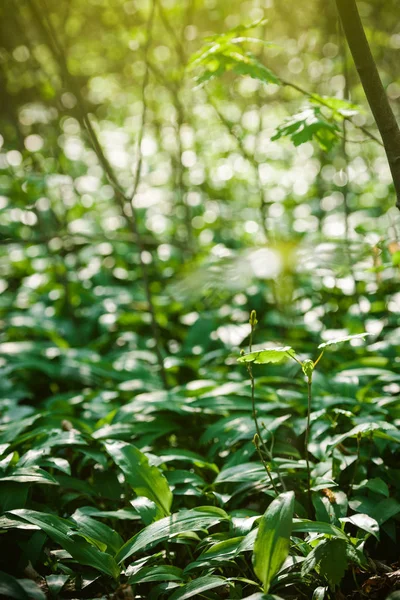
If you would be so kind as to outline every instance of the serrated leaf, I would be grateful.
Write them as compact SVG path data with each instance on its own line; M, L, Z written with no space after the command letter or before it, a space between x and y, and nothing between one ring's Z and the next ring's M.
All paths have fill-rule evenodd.
M240 356L237 360L242 363L253 362L256 364L278 363L289 356L293 356L296 352L289 346L284 346L286 347L265 348L259 351L250 352Z
M229 71L232 71L240 75L246 75L266 83L280 84L279 78L250 52L245 50L242 45L245 43L261 43L264 45L271 45L270 43L242 34L247 30L259 25L259 23L246 27L236 28L226 33L208 38L204 46L196 53L192 57L188 64L189 70L197 69L198 75L194 78L198 86L199 86L210 80L220 76Z
M287 119L277 128L276 132L271 138L272 142L283 137L289 137L296 147L310 140L315 139L324 151L330 151L338 138L337 134L339 130L337 125L333 122L327 120L323 115L320 108L315 106L311 106L292 116Z
M331 585L338 585L343 577L348 565L346 550L346 542L338 539L327 540L327 546L320 563L320 574L326 577Z
M289 552L290 538L294 508L294 492L286 492L279 495L270 505L264 514L260 521L259 527L254 546L253 557L253 565L255 573L262 583L265 592L268 592L272 578L276 574L286 558Z
M123 472L126 480L132 487L137 495L146 497L155 503L158 508L158 517L169 515L173 497L171 490L166 479L160 470L156 467L150 465L147 456L134 446L123 442L105 443L106 450Z
M318 566L321 575L325 576L331 585L337 585L342 579L347 567L347 560L346 547L347 543L343 540L334 537L334 539L324 540L319 543L306 557L302 565L302 575L304 576Z
M354 339L363 339L366 337L372 335L369 333L364 332L366 333L351 335L335 339L322 343L318 346L318 349L323 349L332 345L342 343L353 340Z

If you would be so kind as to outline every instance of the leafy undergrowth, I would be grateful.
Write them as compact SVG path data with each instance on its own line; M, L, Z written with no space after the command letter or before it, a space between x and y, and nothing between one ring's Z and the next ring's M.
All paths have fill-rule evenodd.
M307 492L308 478L304 443L307 418L307 385L300 365L293 361L254 366L255 399L264 446L254 446L251 387L246 366L237 362L239 354L211 333L219 326L241 334L245 348L249 326L229 324L229 314L216 325L217 312L202 315L187 329L182 325L174 334L184 340L179 350L167 360L170 390L162 389L153 351L146 346L146 319L129 312L119 307L117 326L109 332L87 334L84 319L80 322L82 336L93 335L83 348L65 341L80 324L37 316L37 310L7 313L8 339L1 344L2 370L1 481L1 594L11 598L138 598L182 600L188 598L354 598L387 598L399 584L398 542L400 506L399 448L400 436L398 342L395 328L379 341L373 336L336 347L329 346L314 373L308 449L311 475L311 503ZM314 349L305 342L305 327L285 331L302 360L316 358ZM260 315L256 342L279 338L274 315ZM198 352L206 337L211 339L206 350Z

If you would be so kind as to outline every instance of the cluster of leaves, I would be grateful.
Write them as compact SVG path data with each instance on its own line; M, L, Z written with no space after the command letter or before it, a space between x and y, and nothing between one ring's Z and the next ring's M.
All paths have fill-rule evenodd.
M193 77L196 84L200 86L230 71L238 75L246 75L265 84L272 84L292 87L305 96L309 97L310 101L301 111L289 117L280 124L271 138L272 142L288 136L294 145L298 146L308 141L313 140L318 143L322 150L329 152L340 139L343 120L348 119L358 113L359 109L356 105L341 99L330 97L322 97L317 94L311 94L296 85L281 78L269 68L254 54L244 47L260 43L265 46L274 45L255 37L247 36L249 30L259 27L264 22L257 22L244 27L237 27L221 35L214 36L207 39L202 49L193 55L189 63L189 72L198 73Z

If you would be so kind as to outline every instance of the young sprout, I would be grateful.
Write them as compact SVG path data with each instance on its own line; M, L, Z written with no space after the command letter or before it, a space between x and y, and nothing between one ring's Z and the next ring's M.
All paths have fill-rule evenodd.
M272 348L265 348L255 351L251 351L252 347L252 339L254 327L257 322L255 310L252 310L250 318L251 331L250 340L250 352L242 354L237 360L241 363L245 363L251 378L253 406L253 416L255 420L257 432L259 436L259 429L257 421L254 400L254 378L251 369L252 363L257 364L274 364L279 363L288 358L295 360L301 367L307 381L308 394L307 415L304 452L307 468L307 493L311 512L312 505L311 500L311 473L308 448L309 444L311 407L312 399L312 380L314 371L317 365L320 361L326 349L333 345L342 343L357 339L363 339L371 334L367 333L357 334L331 340L322 343L317 347L321 352L315 361L308 359L302 361L298 359L293 348L289 346L285 346Z

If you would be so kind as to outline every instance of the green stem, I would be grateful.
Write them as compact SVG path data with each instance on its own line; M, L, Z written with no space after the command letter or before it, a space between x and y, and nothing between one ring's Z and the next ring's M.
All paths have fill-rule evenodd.
M274 490L277 496L279 493L273 480L270 470L263 457L261 452L260 445L268 459L270 460L271 458L270 454L263 440L258 422L256 409L255 402L255 382L254 377L252 371L251 365L248 365L248 371L251 383L252 416L254 421L256 430L256 434L254 437L254 442L262 463L267 473Z
M305 456L307 467L307 491L309 506L310 516L312 512L311 485L311 472L309 458L308 445L309 443L310 425L311 403L312 399L312 377L307 377L308 394L307 417L306 431L305 438Z
M354 466L353 474L351 479L349 487L348 495L349 499L352 493L356 474L360 459L360 449L361 435L357 435L357 455L356 460Z

